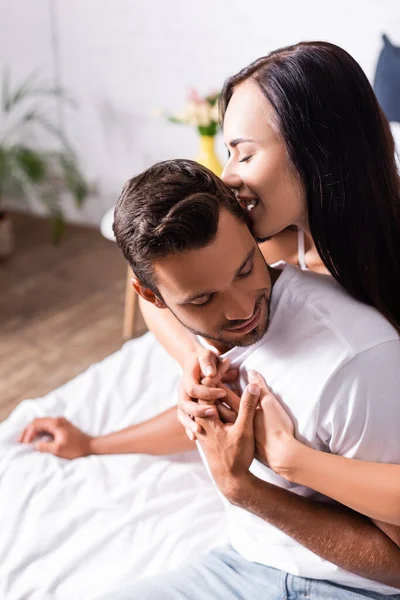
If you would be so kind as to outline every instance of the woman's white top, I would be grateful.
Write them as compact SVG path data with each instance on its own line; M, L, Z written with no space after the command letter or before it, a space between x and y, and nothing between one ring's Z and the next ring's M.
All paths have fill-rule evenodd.
M299 228L298 231L297 241L298 243L298 262L301 269L302 270L308 270L305 258L305 239L304 230L303 230Z

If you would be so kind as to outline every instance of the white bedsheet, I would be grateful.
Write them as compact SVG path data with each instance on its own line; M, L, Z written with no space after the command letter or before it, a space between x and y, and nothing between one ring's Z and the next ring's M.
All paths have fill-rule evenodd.
M172 568L225 541L225 524L222 503L196 451L168 458L139 455L95 456L69 461L35 451L32 446L19 445L16 440L23 427L35 417L63 415L79 427L92 434L107 433L150 418L174 404L179 371L172 360L150 334L129 342L119 351L44 398L23 402L0 427L0 600L87 600L104 591L120 579L140 577Z

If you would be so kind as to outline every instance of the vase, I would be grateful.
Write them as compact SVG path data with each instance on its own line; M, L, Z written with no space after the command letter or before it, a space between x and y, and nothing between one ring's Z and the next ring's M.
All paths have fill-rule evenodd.
M216 155L215 150L215 136L200 135L200 139L199 150L197 155L195 159L198 163L206 167L212 171L215 175L220 176L222 172L223 168Z

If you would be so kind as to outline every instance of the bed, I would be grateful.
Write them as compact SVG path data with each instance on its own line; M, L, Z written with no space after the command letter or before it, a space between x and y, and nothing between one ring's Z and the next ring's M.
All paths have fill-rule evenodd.
M174 404L179 373L175 364L149 332L139 339L127 342L121 350L43 398L23 401L0 427L0 503L1 525L0 548L0 597L8 600L91 599L125 578L137 578L173 568L226 541L224 515L221 501L196 451L170 457L157 457L138 455L92 456L71 461L35 451L33 447L19 444L16 439L24 426L34 418L42 416L64 416L82 429L92 434L107 433L151 417Z

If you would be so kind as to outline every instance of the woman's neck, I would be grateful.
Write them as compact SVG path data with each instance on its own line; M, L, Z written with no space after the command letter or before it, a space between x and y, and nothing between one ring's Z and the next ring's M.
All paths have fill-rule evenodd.
M316 248L310 233L304 230L305 246L305 262L308 269L315 272L325 274L329 274L328 270L324 264Z

